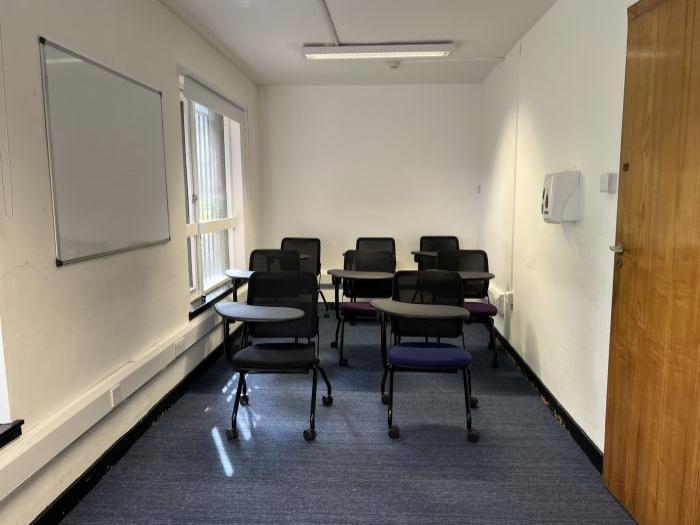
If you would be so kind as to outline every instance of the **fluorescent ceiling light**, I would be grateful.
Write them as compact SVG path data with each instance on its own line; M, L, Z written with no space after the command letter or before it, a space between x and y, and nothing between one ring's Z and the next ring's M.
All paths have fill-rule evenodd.
M444 42L440 43L414 44L383 44L361 45L307 45L302 47L302 52L305 58L309 60L359 59L391 59L414 58L438 58L447 56L456 48L452 42Z

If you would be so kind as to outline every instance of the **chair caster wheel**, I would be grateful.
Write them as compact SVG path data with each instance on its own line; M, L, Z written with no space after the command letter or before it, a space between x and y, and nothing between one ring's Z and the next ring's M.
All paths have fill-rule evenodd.
M479 401L478 398L474 397L470 397L470 408L477 408L478 406Z
M382 402L382 404L387 405L388 405L389 401L389 395L387 394L382 394L381 398Z
M240 401L240 405L243 406L248 406L249 404L249 398L247 394L245 394L241 396Z
M343 367L347 367L349 362L348 363L348 359L343 357L344 358L340 358L339 363L340 366Z
M478 442L479 440L479 432L473 429L468 431L468 433L467 437L469 442L474 443Z
M388 433L390 438L392 439L396 439L400 437L400 434L399 427L392 425L389 429Z
M316 434L315 430L311 429L306 429L308 430L304 430L303 435L305 440L308 442L315 440L316 436Z
M337 349L338 345L339 344L335 341L334 341L330 343L330 347L334 349Z
M324 406L332 406L333 402L333 397L331 396L323 396L322 398L322 402Z
M236 429L227 429L226 432L226 436L229 441L236 440L238 437L238 433Z

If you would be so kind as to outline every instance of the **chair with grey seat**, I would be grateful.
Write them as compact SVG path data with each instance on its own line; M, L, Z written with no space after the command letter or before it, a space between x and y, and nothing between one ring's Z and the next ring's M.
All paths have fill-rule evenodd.
M315 440L315 409L318 373L320 373L327 387L327 395L322 397L323 406L331 406L333 401L331 385L320 363L318 349L318 286L315 274L311 272L285 271L257 271L250 277L247 304L257 306L295 308L304 311L304 316L298 320L278 322L248 322L244 324L240 350L231 355L227 348L227 359L233 370L239 373L238 381L231 421L231 428L227 433L228 439L237 439L236 421L239 404L247 405L249 401L245 375L256 373L312 373L312 393L309 428L303 432L305 441ZM245 346L248 334L256 338L281 340L285 341L266 342Z

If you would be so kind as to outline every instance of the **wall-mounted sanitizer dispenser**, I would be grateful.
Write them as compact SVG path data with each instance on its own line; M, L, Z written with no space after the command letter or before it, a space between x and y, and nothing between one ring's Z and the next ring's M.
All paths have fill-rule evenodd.
M579 220L580 208L580 172L565 172L546 175L544 181L544 188L542 194L541 211L544 221L548 223L552 223L571 222Z

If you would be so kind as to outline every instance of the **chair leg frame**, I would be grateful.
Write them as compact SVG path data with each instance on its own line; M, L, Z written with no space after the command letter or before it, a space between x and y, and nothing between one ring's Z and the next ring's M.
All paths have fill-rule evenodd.
M488 349L492 350L492 356L491 365L494 369L499 366L498 355L498 350L496 342L495 329L495 325L493 317L488 317L484 318L469 318L465 320L465 324L470 324L474 322L477 322L484 325L489 334L489 338Z
M324 369L318 365L314 365L310 370L312 373L312 386L311 403L309 419L309 428L305 431L304 436L307 441L315 440L315 415L317 391L318 379L319 372L326 386L327 394L323 404L329 407L332 403L332 386ZM237 426L237 416L240 405L247 404L241 401L247 394L247 387L245 373L239 371L239 375L234 403L231 416L231 427L227 432L230 439L235 439L238 437Z
M390 367L385 365L381 383L381 395L382 401L386 403L386 383L387 377L389 373Z
M319 294L324 304L325 312L325 317L328 317L329 315L329 306L324 294L322 290L321 291L319 287Z
M467 430L470 431L472 430L471 403L470 404L471 394L471 387L470 372L468 368L463 368L462 372L464 387L465 400L466 412L466 416Z
M487 328L489 331L489 344L488 348L493 351L493 355L491 365L493 367L499 367L497 348L495 334L495 325L493 317L489 317L487 323Z
M245 376L243 376L242 383L242 394L240 400L240 404L246 406L249 404L249 398L248 393L247 382L245 378Z
M336 319L337 321L335 333L335 338L333 342L331 342L331 348L338 348L339 331L341 324L340 309L340 305L339 288L342 280L335 277L333 277L332 280L334 288L334 306Z
M324 369L320 366L316 366L316 368L320 373L324 382L325 382L327 390L327 396L330 397L332 396L332 387Z
M462 373L464 390L466 417L467 434L468 440L473 443L479 440L479 433L472 428L471 399L472 401L471 372L470 367L465 367L460 369ZM399 428L394 425L393 418L394 377L396 369L389 363L385 371L385 377L388 373L389 382L388 403L388 411L387 420L389 431L389 436L394 439L399 437Z
M394 375L394 367L390 365L388 366L389 382L388 407L388 425L390 436L394 428L393 424L393 397Z
M315 415L316 399L317 389L318 371L315 366L312 370L312 385L311 404L309 420L310 430L311 432L315 432Z
M341 327L342 322L342 318L338 317L336 326L335 335L334 341L331 343L331 347L334 348L338 348L339 338L339 334Z
M228 432L229 437L235 439L237 436L237 427L236 423L237 419L237 415L239 407L243 385L245 384L245 376L244 372L239 372L239 376L233 408L231 418L231 427Z
M345 331L346 317L342 315L340 325L340 339L338 344L339 354L339 366L347 366L347 361L344 357L344 335Z

